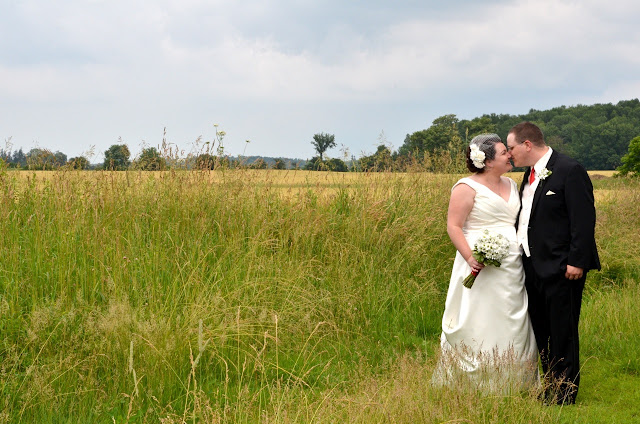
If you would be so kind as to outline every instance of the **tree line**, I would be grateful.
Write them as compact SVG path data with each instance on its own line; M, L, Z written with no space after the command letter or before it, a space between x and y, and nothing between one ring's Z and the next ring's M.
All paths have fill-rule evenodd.
M105 160L99 164L91 164L88 158L84 156L75 157L68 159L64 153L58 151L52 152L46 149L38 148L32 149L25 154L21 148L15 151L0 149L0 159L10 168L34 170L51 170L63 168L82 170L136 170L155 171L176 168L201 169L236 168L259 169L289 169L302 168L307 161L299 159L277 158L254 156L235 158L207 153L202 153L184 158L176 158L166 154L153 147L144 148L138 157L132 159L130 150L125 143L111 145L104 153Z
M470 120L459 120L454 113L435 118L430 127L407 135L398 150L393 152L387 144L380 142L375 153L344 163L336 163L336 159L324 161L322 153L327 144L321 144L314 138L312 144L318 154L307 163L307 169L317 169L371 171L405 171L418 164L424 169L436 171L458 167L464 162L460 160L471 138L482 133L495 133L504 139L512 126L523 121L535 122L543 131L547 144L558 151L572 156L590 170L611 170L618 169L622 172L634 172L639 141L631 142L640 136L640 100L634 99L611 104L578 105L570 107L562 106L543 111L532 109L526 114L517 115L501 114L486 114ZM315 135L333 140L335 146L334 136L321 133Z
M461 135L466 127L473 129L475 125L487 125L499 135L504 138L512 126L522 121L530 121L539 125L545 135L547 143L557 150L573 157L589 170L613 170L622 165L622 158L627 152L632 139L640 135L640 100L634 99L611 104L578 105L570 107L562 106L543 111L533 109L523 115L484 115L471 121L460 121Z
M523 121L529 121L538 125L545 135L546 142L553 148L574 158L589 170L614 170L622 165L622 159L629 150L631 140L640 135L640 100L634 99L611 104L578 105L570 107L562 106L543 111L532 109L527 113L520 115L498 114L486 114L471 120L458 120L455 115L447 115L437 118L429 128L407 135L403 144L398 150L396 157L419 156L425 152L456 148L461 144L464 148L475 135L488 132L497 134L504 139L512 126Z
M354 171L374 172L379 171L407 171L414 167L434 171L464 169L462 157L470 139L481 133L496 133L504 139L512 126L522 121L533 121L544 131L546 142L556 150L572 156L590 170L611 170L619 168L633 173L637 147L632 146L632 140L640 136L640 100L634 99L611 104L562 106L546 110L531 109L528 113L519 115L501 114L486 114L469 120L459 119L453 113L436 118L428 128L407 134L401 146L394 152L382 136L374 154L341 159L325 157L325 152L337 145L334 134L320 133L315 134L311 143L317 155L306 161L281 158L233 158L224 154L223 140L225 133L216 127L216 140L205 143L206 148L197 154L182 158L153 147L144 148L139 156L132 160L129 148L120 140L104 152L103 164L90 164L88 159L83 156L68 159L64 153L35 147L25 154L22 149L15 151L0 149L0 159L11 167L26 169L53 169L57 168L123 170L127 169L160 170L177 167L207 169L227 168L284 169L299 168L311 170L326 170L339 172Z

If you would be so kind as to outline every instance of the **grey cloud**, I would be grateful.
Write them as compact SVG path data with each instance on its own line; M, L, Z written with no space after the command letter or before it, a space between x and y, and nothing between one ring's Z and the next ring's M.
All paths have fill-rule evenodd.
M120 136L134 145L143 138L150 143L165 125L174 141L188 142L211 130L212 123L219 123L228 133L229 147L234 153L291 154L302 157L311 148L306 138L318 131L331 132L354 153L369 150L383 128L390 141L399 146L407 133L427 127L435 117L451 112L466 119L484 113L511 113L580 102L617 101L616 96L640 97L640 41L633 17L640 15L640 6L628 0L611 0L605 8L598 1L450 1L324 1L265 0L245 1L163 0L152 2L71 1L54 3L33 0L0 4L0 37L16 41L0 45L0 94L6 101L0 108L4 136L26 144L37 138L45 146L48 138L70 144L53 147L74 155L73 149L83 149L91 131L101 153ZM253 140L247 148L244 139Z

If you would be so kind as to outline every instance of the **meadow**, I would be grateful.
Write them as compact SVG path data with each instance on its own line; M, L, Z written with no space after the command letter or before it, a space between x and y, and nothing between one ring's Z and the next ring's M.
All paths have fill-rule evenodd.
M581 317L582 381L577 405L569 407L543 406L533 393L491 397L461 389L436 389L429 384L437 358L441 316L455 250L447 237L445 221L449 192L458 175L422 173L370 174L258 170L135 172L12 172L0 169L0 423L581 423L631 423L640 421L640 327L637 302L640 297L640 180L599 172L593 175L598 220L596 232L603 270L589 273Z

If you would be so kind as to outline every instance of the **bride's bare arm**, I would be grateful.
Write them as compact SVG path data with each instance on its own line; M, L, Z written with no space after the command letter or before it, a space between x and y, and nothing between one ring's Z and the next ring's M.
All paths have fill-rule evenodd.
M462 228L466 219L474 206L475 192L472 188L465 184L458 184L452 191L449 205L447 221L447 232L454 246L470 266L474 270L478 271L485 266L474 259L472 255L472 250L465 239Z

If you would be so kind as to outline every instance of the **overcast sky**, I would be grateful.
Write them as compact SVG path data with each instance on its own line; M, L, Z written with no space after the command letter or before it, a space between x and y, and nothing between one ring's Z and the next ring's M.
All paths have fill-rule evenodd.
M101 162L105 149L122 139L136 155L143 146L159 146L166 126L167 141L188 153L197 138L213 141L216 124L227 133L224 142L227 153L304 158L313 157L312 135L321 132L335 134L338 146L326 153L332 158L374 152L381 139L395 150L402 144L406 134L429 127L435 118L449 113L466 120L487 113L519 114L557 106L616 102L640 97L640 3L636 0L573 0L417 1L203 0L0 0L0 135L3 146L9 138L14 150L41 147L75 156L94 150L91 162Z

